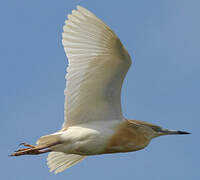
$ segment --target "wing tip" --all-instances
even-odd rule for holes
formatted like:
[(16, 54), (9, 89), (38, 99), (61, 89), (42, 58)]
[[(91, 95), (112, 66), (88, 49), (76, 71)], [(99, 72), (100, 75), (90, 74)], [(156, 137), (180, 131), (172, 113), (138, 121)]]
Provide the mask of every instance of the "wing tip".
[(87, 12), (87, 9), (80, 5), (77, 5), (76, 8), (77, 10), (84, 11), (86, 10)]
[(80, 8), (84, 8), (82, 6), (78, 4), (76, 7), (77, 10), (82, 9)]
[(73, 154), (66, 154), (62, 152), (50, 152), (47, 158), (47, 164), (49, 168), (49, 171), (54, 173), (55, 174), (59, 173), (67, 169), (76, 164), (85, 158), (86, 156), (77, 155)]

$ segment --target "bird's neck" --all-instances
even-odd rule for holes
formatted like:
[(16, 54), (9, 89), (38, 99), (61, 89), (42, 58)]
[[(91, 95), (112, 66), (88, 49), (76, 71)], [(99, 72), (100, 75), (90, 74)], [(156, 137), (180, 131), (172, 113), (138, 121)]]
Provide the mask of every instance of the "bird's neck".
[(145, 148), (149, 143), (151, 139), (148, 133), (145, 128), (141, 128), (139, 125), (132, 123), (128, 120), (126, 120), (118, 127), (116, 131), (111, 137), (107, 145), (104, 153), (112, 153), (123, 152), (136, 151)]

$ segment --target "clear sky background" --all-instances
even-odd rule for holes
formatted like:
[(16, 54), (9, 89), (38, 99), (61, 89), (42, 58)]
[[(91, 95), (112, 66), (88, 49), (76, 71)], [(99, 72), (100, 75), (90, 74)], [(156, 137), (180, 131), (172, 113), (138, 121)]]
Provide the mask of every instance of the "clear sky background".
[[(0, 157), (1, 161), (0, 166), (0, 179), (11, 180), (45, 180), (82, 179), (93, 180), (112, 179), (119, 180), (123, 179), (176, 180), (200, 179), (200, 134), (199, 130), (200, 124), (200, 6), (199, 0), (170, 0), (166, 1), (156, 0), (103, 0), (99, 1), (89, 0), (33, 0), (9, 0), (1, 2), (0, 7), (0, 92), (0, 136), (1, 140)], [(62, 27), (67, 14), (79, 4), (92, 11), (107, 24), (108, 24), (119, 37), (131, 55), (133, 64), (128, 74), (123, 87), (122, 99), (123, 113), (128, 118), (149, 121), (167, 128), (189, 131), (192, 135), (162, 137), (155, 139), (146, 149), (136, 152), (121, 154), (95, 156), (87, 158), (75, 166), (57, 175), (48, 172), (46, 161), (47, 154), (38, 156), (7, 157), (11, 152), (17, 149), (20, 142), (27, 142), (33, 144), (39, 137), (59, 130), (63, 122), (64, 97), (63, 93), (65, 86), (65, 70), (67, 66), (67, 60), (61, 42)]]

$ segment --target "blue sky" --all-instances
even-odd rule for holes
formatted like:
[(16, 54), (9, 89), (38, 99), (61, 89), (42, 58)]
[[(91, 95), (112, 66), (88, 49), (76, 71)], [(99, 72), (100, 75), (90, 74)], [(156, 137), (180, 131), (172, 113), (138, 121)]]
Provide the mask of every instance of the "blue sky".
[[(170, 0), (166, 1), (154, 0), (125, 0), (121, 1), (111, 0), (96, 1), (92, 0), (61, 0), (57, 1), (47, 0), (36, 0), (32, 1), (26, 0), (9, 0), (1, 2), (0, 11), (1, 26), (0, 31), (0, 74), (1, 90), (0, 97), (1, 101), (0, 106), (1, 122), (0, 120), (1, 146), (0, 150), (1, 158), (0, 168), (1, 172), (1, 179), (13, 180), (17, 179), (24, 180), (46, 179), (50, 180), (75, 179), (93, 179), (97, 180), (108, 179), (149, 179), (160, 180), (179, 179), (184, 180), (200, 178), (199, 154), (200, 150), (199, 135), (200, 121), (199, 117), (200, 105), (200, 21), (200, 0)], [(34, 156), (28, 156), (12, 158), (7, 155), (18, 148), (17, 145), (22, 142), (34, 143), (40, 136), (54, 132), (60, 128), (63, 121), (63, 110), (65, 81), (64, 77), (67, 61), (61, 42), (62, 27), (67, 14), (79, 4), (92, 11), (107, 24), (108, 24), (119, 37), (131, 55), (133, 64), (124, 83), (122, 97), (123, 114), (128, 118), (148, 121), (168, 128), (193, 132), (189, 136), (168, 136), (155, 139), (146, 149), (136, 152), (122, 154), (106, 155), (89, 157), (75, 166), (60, 174), (56, 175), (49, 173), (46, 163), (46, 155)]]

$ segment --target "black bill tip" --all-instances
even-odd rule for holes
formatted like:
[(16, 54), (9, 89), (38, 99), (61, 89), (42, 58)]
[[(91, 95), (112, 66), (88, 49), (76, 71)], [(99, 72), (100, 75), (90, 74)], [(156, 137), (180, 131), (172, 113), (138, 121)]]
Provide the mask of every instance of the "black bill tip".
[(182, 131), (178, 131), (178, 134), (192, 134), (190, 132)]

